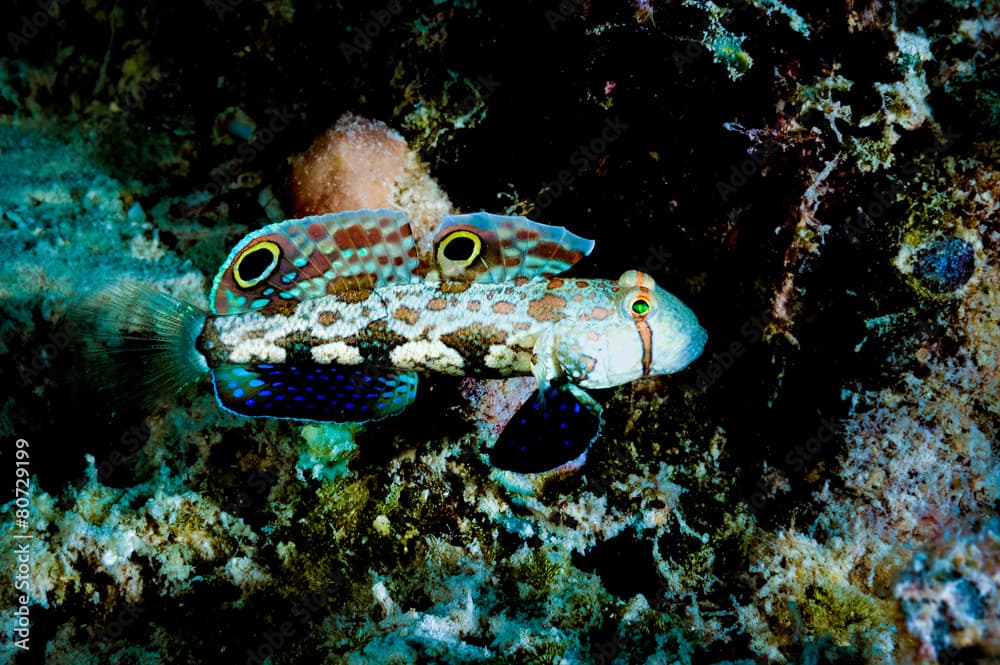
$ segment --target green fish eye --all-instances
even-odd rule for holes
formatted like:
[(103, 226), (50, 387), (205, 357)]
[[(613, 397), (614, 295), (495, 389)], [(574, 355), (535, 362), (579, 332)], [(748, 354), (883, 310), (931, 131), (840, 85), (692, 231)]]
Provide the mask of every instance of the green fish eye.
[(641, 297), (632, 302), (631, 309), (634, 316), (641, 317), (647, 314), (651, 307), (649, 301)]

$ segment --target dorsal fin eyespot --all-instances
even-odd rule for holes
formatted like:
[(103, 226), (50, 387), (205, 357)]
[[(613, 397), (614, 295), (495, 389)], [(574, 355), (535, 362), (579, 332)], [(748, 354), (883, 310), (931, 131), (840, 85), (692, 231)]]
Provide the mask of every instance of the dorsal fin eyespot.
[(281, 249), (277, 244), (268, 240), (262, 240), (247, 247), (237, 258), (233, 266), (233, 279), (241, 289), (249, 289), (268, 277), (277, 267), (281, 254)]
[[(235, 247), (214, 281), (210, 300), (213, 314), (225, 315), (257, 310), (265, 312), (283, 303), (300, 301), (346, 291), (362, 291), (376, 284), (407, 283), (417, 279), (414, 272), (418, 264), (409, 223), (402, 212), (384, 209), (334, 213), (284, 221), (266, 226), (248, 235)], [(275, 265), (265, 262), (270, 254)]]
[(564, 228), (545, 225), (525, 218), (479, 213), (446, 216), (434, 236), (433, 266), (420, 259), (407, 217), (400, 211), (377, 209), (326, 214), (275, 223), (249, 234), (235, 247), (215, 279), (210, 299), (213, 314), (224, 315), (255, 311), (269, 313), (301, 301), (331, 295), (366, 292), (379, 285), (409, 283), (414, 281), (495, 283), (561, 273), (591, 252), (594, 242), (574, 234)]
[[(562, 273), (591, 252), (595, 242), (576, 235), (564, 228), (546, 225), (518, 216), (502, 216), (483, 212), (463, 215), (450, 215), (444, 218), (434, 236), (436, 268), (427, 274), (428, 280), (497, 283), (521, 277), (533, 277), (548, 273)], [(462, 244), (464, 239), (471, 241), (465, 254), (450, 251), (456, 243)]]

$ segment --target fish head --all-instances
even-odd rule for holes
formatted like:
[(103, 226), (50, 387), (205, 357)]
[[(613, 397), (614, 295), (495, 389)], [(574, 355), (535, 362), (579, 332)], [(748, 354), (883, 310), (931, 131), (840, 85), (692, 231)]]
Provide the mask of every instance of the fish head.
[(556, 346), (556, 361), (562, 373), (569, 381), (585, 388), (604, 388), (617, 386), (647, 376), (669, 374), (682, 370), (701, 354), (707, 340), (707, 334), (698, 321), (694, 312), (675, 296), (656, 285), (650, 275), (630, 269), (619, 278), (613, 311), (601, 320), (590, 320), (560, 334)]

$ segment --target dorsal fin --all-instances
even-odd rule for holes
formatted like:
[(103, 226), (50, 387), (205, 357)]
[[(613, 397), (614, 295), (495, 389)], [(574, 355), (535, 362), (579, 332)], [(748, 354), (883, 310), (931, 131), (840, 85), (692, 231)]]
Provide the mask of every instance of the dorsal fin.
[(576, 235), (562, 227), (545, 225), (520, 216), (503, 216), (480, 212), (471, 214), (445, 216), (434, 236), (434, 269), (426, 275), (428, 280), (497, 283), (520, 277), (533, 277), (546, 273), (557, 274), (566, 270), (592, 251), (595, 242)]
[(385, 209), (374, 209), (325, 214), (271, 224), (247, 235), (233, 250), (214, 281), (210, 300), (213, 314), (222, 315), (259, 310), (332, 294), (368, 291), (377, 285), (407, 283), (416, 280), (414, 270), (419, 264), (409, 223), (402, 212)]

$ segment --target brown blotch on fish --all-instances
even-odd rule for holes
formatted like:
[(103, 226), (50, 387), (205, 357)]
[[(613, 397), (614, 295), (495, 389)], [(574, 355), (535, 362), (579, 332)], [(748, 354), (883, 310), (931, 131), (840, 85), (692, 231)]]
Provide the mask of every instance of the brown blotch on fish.
[(582, 301), (584, 296), (580, 293), (577, 293), (573, 295), (572, 294), (571, 299), (575, 302), (580, 302)]
[(333, 240), (341, 250), (351, 251), (358, 247), (364, 247), (368, 245), (365, 230), (359, 225), (354, 225), (348, 227), (335, 230), (332, 235)]
[(470, 311), (479, 311), (481, 306), (480, 301), (476, 300), (472, 300), (467, 303), (467, 309)]
[(514, 312), (515, 307), (511, 302), (501, 301), (494, 304), (492, 308), (493, 312), (498, 314), (505, 315)]
[(347, 303), (360, 302), (368, 297), (377, 280), (376, 276), (372, 274), (360, 274), (362, 275), (339, 276), (327, 282), (326, 287), (327, 294), (336, 296), (341, 301)]
[(448, 294), (462, 293), (468, 289), (471, 283), (469, 282), (442, 282), (439, 287), (440, 292)]
[(393, 317), (410, 325), (414, 325), (419, 318), (420, 312), (414, 309), (404, 306), (399, 306), (393, 314)]
[(449, 347), (456, 350), (465, 358), (472, 358), (483, 355), (489, 345), (506, 343), (508, 333), (493, 326), (474, 323), (458, 329), (451, 333), (440, 335), (440, 340)]
[(277, 316), (290, 317), (294, 315), (301, 301), (297, 299), (279, 299), (270, 306), (262, 311), (261, 314), (268, 317)]
[(341, 316), (338, 312), (332, 311), (319, 312), (317, 319), (320, 325), (328, 326), (333, 324), (340, 320)]
[(566, 281), (560, 278), (556, 277), (549, 280), (547, 287), (549, 289), (556, 289), (562, 287)]
[(447, 306), (445, 299), (441, 298), (433, 298), (428, 301), (426, 306), (427, 310), (434, 311), (439, 311), (444, 310)]
[(522, 275), (515, 277), (512, 281), (515, 286), (520, 287), (527, 283), (530, 279), (527, 277)]
[(569, 249), (561, 244), (553, 242), (539, 242), (528, 253), (533, 256), (549, 259), (550, 258), (559, 260), (567, 264), (572, 265), (577, 263), (583, 258), (584, 254), (579, 251)]
[(274, 341), (275, 345), (286, 350), (286, 362), (303, 362), (312, 360), (311, 349), (328, 341), (314, 336), (306, 331), (296, 331)]
[(405, 337), (399, 335), (388, 328), (386, 321), (380, 320), (371, 323), (354, 335), (344, 339), (345, 343), (358, 347), (359, 351), (366, 361), (378, 363), (389, 363), (389, 353), (396, 347), (408, 341)]
[(575, 285), (579, 288), (586, 288), (590, 285), (587, 281), (583, 280), (578, 280)]
[(611, 314), (611, 310), (599, 306), (595, 306), (590, 313), (592, 318), (598, 320), (602, 320), (606, 318)]
[(566, 299), (552, 294), (547, 294), (539, 299), (530, 301), (528, 305), (528, 315), (540, 322), (551, 321), (558, 321), (567, 317), (562, 310), (566, 307)]

